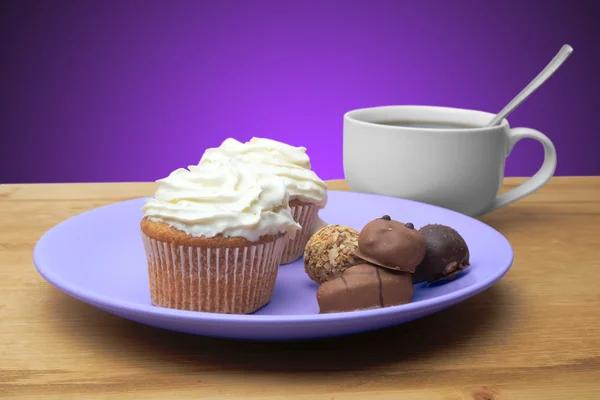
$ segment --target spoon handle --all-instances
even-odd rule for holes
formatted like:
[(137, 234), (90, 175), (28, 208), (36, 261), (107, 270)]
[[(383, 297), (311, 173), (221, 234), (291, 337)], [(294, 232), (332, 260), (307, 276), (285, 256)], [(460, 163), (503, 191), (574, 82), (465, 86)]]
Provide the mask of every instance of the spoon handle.
[(564, 45), (556, 55), (549, 63), (529, 84), (498, 113), (486, 126), (489, 127), (497, 125), (505, 118), (529, 96), (543, 84), (546, 80), (552, 76), (570, 55), (573, 51), (572, 47), (568, 45)]

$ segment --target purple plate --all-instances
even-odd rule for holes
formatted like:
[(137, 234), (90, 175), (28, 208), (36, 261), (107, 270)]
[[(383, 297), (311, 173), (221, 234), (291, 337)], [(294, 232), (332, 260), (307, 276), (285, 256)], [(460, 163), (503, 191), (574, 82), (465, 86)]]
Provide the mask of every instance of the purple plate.
[(512, 264), (513, 254), (510, 244), (500, 233), (479, 221), (455, 212), (429, 205), (401, 199), (367, 194), (331, 191), (327, 207), (319, 215), (330, 224), (339, 223), (360, 230), (366, 223), (385, 214), (404, 222), (413, 222), (416, 228), (432, 222), (453, 226), (465, 239), (469, 246), (471, 255), (471, 267), (464, 271), (453, 281), (431, 285), (417, 284), (412, 303), (379, 309), (344, 313), (319, 314), (315, 294), (317, 287), (305, 274), (302, 259), (280, 267), (273, 296), (270, 303), (252, 315), (233, 315), (176, 310), (151, 305), (145, 256), (139, 230), (144, 199), (136, 199), (95, 209), (71, 218), (50, 229), (38, 242), (34, 250), (34, 262), (40, 274), (60, 290), (84, 302), (121, 317), (156, 327), (194, 334), (228, 338), (270, 340), (305, 339), (353, 334), (396, 325), (431, 314), (458, 303), (488, 288), (505, 274)]

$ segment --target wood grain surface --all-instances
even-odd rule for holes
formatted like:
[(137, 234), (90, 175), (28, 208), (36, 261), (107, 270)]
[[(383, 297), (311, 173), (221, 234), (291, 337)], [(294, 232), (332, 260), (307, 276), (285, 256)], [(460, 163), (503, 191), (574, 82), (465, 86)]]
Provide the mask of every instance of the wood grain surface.
[[(320, 399), (326, 400), (391, 399), (600, 399), (600, 177), (556, 178), (534, 195), (481, 219), (507, 236), (515, 251), (515, 263), (505, 278), (485, 292), (454, 307), (425, 318), (393, 328), (342, 338), (297, 342), (244, 342), (197, 337), (152, 328), (113, 316), (67, 296), (48, 284), (36, 271), (32, 262), (32, 250), (37, 240), (49, 228), (67, 218), (101, 205), (153, 194), (153, 183), (22, 185), (0, 185), (0, 397), (20, 399), (116, 399), (127, 398), (152, 399)], [(343, 181), (330, 182), (331, 189), (344, 189)], [(507, 178), (504, 190), (522, 181)]]

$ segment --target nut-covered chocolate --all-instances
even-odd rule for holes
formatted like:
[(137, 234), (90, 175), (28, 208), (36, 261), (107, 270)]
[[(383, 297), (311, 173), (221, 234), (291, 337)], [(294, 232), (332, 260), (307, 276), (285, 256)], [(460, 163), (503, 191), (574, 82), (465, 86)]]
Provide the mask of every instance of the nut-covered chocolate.
[(413, 273), (425, 255), (425, 243), (422, 233), (410, 226), (413, 224), (407, 226), (401, 222), (385, 218), (379, 218), (368, 223), (362, 230), (359, 235), (358, 242), (358, 248), (355, 254), (360, 258), (370, 263), (394, 270)]
[(426, 251), (424, 259), (417, 267), (412, 278), (415, 282), (420, 281), (434, 282), (442, 279), (449, 280), (454, 279), (456, 274), (470, 266), (470, 256), (468, 246), (463, 238), (457, 231), (450, 227), (438, 224), (429, 224), (419, 229), (423, 236), (426, 244)]
[(358, 246), (358, 233), (355, 229), (337, 224), (324, 227), (316, 232), (309, 240), (305, 248), (304, 257), (304, 263), (305, 271), (310, 278), (319, 284), (321, 284), (340, 275), (348, 268), (364, 262), (353, 254)]
[(321, 313), (344, 312), (379, 308), (408, 303), (412, 301), (414, 288), (410, 274), (388, 270), (369, 264), (361, 264), (349, 268), (340, 276), (321, 285), (317, 292), (317, 299)]

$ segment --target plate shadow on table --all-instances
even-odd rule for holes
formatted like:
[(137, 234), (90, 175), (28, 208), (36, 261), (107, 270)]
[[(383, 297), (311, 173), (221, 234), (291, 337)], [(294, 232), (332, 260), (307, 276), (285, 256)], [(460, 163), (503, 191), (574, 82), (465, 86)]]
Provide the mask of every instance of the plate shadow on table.
[(186, 372), (213, 370), (241, 370), (263, 372), (354, 371), (436, 357), (443, 353), (460, 352), (467, 346), (481, 346), (482, 350), (493, 340), (498, 340), (497, 331), (509, 331), (517, 319), (519, 297), (509, 282), (501, 281), (484, 292), (460, 304), (427, 317), (394, 327), (350, 336), (306, 341), (265, 342), (259, 341), (240, 341), (202, 337), (164, 330), (140, 324), (111, 315), (61, 293), (50, 287), (55, 292), (47, 304), (49, 314), (78, 316), (67, 323), (56, 318), (52, 329), (78, 343), (77, 347), (88, 346), (93, 351), (110, 353), (115, 362), (122, 357), (124, 362), (134, 360), (149, 361), (142, 363), (149, 368), (163, 368), (168, 363), (175, 371), (185, 367)]

